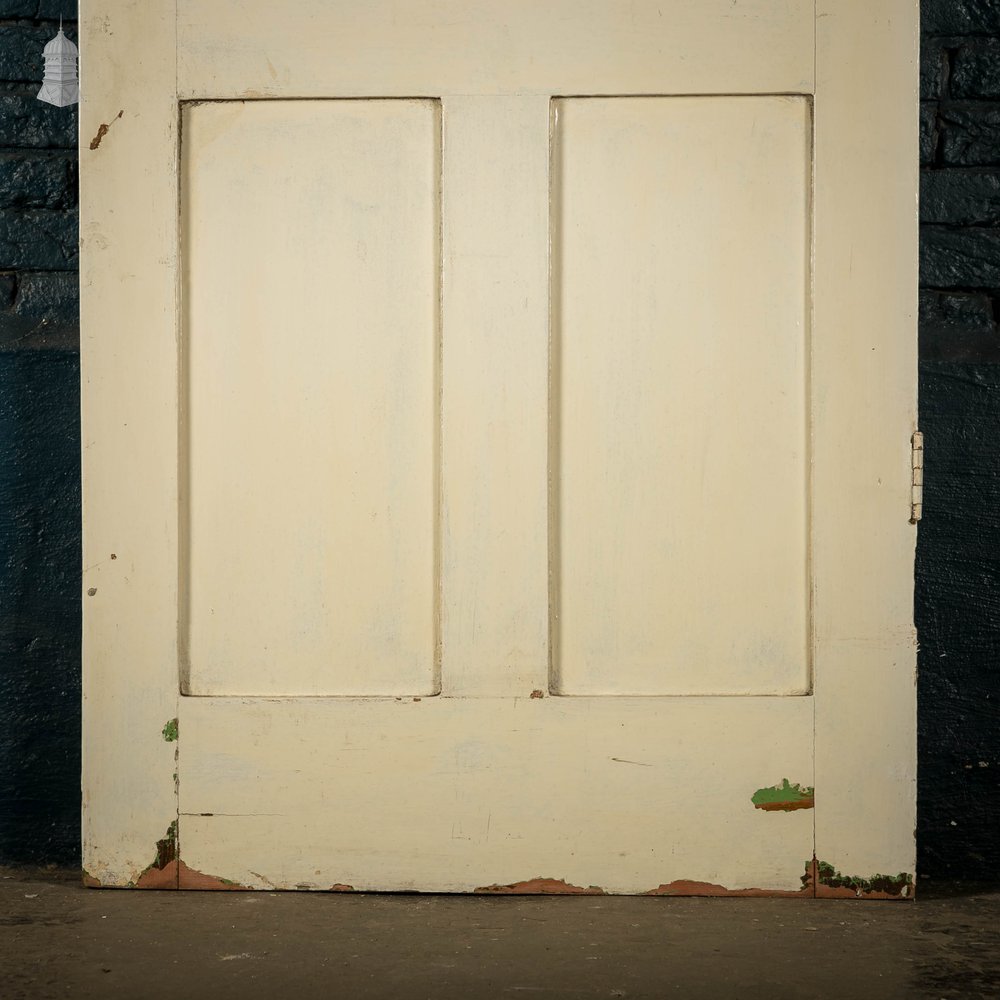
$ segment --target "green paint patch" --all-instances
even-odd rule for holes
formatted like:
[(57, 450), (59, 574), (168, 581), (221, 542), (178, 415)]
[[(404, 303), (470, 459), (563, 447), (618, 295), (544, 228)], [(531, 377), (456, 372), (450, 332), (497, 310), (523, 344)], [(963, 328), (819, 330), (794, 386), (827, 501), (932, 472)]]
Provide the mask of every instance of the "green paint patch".
[(173, 742), (178, 740), (178, 719), (175, 718), (168, 721), (164, 726), (162, 730), (163, 739), (167, 742)]
[[(849, 893), (859, 897), (870, 895), (905, 898), (913, 897), (913, 874), (902, 872), (896, 875), (875, 874), (867, 877), (841, 874), (833, 865), (819, 860), (815, 864), (816, 877), (820, 886), (824, 886), (831, 890), (841, 890), (842, 895)], [(807, 874), (803, 878), (804, 884), (811, 876), (811, 864), (807, 862)]]
[(791, 784), (786, 777), (781, 785), (771, 786), (759, 789), (750, 798), (755, 808), (767, 811), (789, 811), (814, 807), (814, 788), (810, 786), (803, 787), (797, 783)]

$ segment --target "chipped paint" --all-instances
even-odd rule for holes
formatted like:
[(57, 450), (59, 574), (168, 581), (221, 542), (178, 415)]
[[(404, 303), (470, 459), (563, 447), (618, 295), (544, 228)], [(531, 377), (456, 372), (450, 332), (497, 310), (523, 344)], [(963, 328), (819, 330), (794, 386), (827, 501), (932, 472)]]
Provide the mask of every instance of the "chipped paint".
[(176, 871), (178, 855), (178, 825), (175, 819), (168, 827), (165, 837), (157, 841), (155, 856), (151, 864), (147, 866), (130, 886), (147, 889), (167, 888), (172, 889), (177, 887), (177, 878)]
[(647, 896), (700, 896), (723, 897), (784, 898), (814, 898), (818, 864), (815, 859), (810, 859), (804, 865), (804, 873), (800, 878), (801, 887), (796, 890), (769, 889), (752, 887), (734, 889), (718, 884), (701, 881), (679, 879), (659, 886), (646, 892)]
[(570, 884), (561, 879), (537, 877), (526, 881), (501, 885), (497, 884), (476, 888), (473, 893), (482, 894), (543, 894), (606, 895), (605, 890), (597, 886), (584, 887)]
[(797, 783), (792, 784), (784, 777), (781, 785), (771, 786), (758, 789), (751, 798), (754, 808), (766, 811), (789, 811), (814, 808), (814, 788), (810, 786), (803, 787)]
[(913, 876), (903, 872), (896, 876), (875, 875), (867, 878), (843, 875), (830, 864), (812, 858), (804, 863), (804, 872), (800, 877), (801, 889), (787, 890), (752, 888), (732, 889), (718, 884), (688, 880), (676, 880), (648, 891), (645, 895), (666, 896), (716, 896), (739, 897), (816, 898), (911, 899), (914, 894)]
[(250, 887), (231, 880), (200, 872), (188, 866), (183, 861), (177, 860), (177, 888), (184, 890), (244, 891), (249, 891)]
[(824, 861), (815, 861), (816, 875), (816, 897), (821, 898), (850, 898), (907, 900), (914, 898), (915, 890), (913, 875), (905, 872), (894, 875), (875, 874), (865, 877), (842, 874), (832, 865)]
[(123, 116), (123, 109), (108, 123), (101, 123), (95, 136), (90, 142), (89, 147), (92, 151), (98, 149), (103, 139), (108, 132), (112, 124)]
[(178, 738), (178, 718), (173, 718), (164, 725), (162, 732), (163, 739), (167, 742), (175, 742)]
[(533, 689), (530, 695), (530, 699), (539, 699), (544, 698), (544, 692), (540, 689)]
[(733, 889), (714, 883), (682, 879), (663, 884), (646, 892), (646, 896), (688, 896), (778, 898), (812, 898), (814, 894), (809, 871), (812, 863), (807, 863), (807, 874), (804, 878), (802, 888), (795, 890), (768, 889), (753, 887)]
[(152, 865), (162, 870), (170, 862), (176, 860), (178, 853), (177, 849), (178, 833), (178, 823), (175, 819), (169, 826), (165, 837), (157, 842), (156, 849), (156, 856)]
[(331, 892), (348, 893), (352, 893), (357, 891), (353, 886), (341, 883), (334, 883), (327, 891)]

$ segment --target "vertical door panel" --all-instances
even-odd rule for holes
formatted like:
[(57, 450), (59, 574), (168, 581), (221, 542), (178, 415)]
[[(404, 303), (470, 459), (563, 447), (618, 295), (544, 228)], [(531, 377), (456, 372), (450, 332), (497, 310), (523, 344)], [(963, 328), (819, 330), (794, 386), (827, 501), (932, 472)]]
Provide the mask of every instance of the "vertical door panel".
[(439, 115), (434, 101), (211, 102), (187, 108), (184, 118), (182, 191), (186, 374), (186, 535), (182, 571), (186, 602), (182, 639), (187, 648), (189, 694), (428, 694), (436, 690), (436, 490)]
[(554, 104), (553, 231), (553, 482), (555, 683), (562, 694), (794, 694), (808, 690), (808, 660), (806, 331), (808, 263), (809, 108), (806, 99), (793, 97), (564, 99)]

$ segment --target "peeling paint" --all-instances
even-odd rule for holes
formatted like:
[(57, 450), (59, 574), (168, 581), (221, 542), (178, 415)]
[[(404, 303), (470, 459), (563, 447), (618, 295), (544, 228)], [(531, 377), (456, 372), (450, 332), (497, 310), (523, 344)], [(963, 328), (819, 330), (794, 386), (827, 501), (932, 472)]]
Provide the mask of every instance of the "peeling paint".
[(811, 898), (813, 894), (811, 882), (798, 890), (765, 889), (753, 887), (737, 889), (731, 889), (721, 885), (707, 882), (688, 880), (675, 880), (645, 892), (646, 896), (699, 896), (722, 897), (744, 897)]
[(228, 879), (206, 874), (191, 868), (179, 859), (177, 863), (177, 888), (184, 890), (246, 891), (250, 891), (249, 887)]
[(816, 879), (816, 897), (821, 898), (909, 899), (914, 899), (915, 889), (913, 875), (905, 872), (894, 875), (875, 874), (865, 877), (842, 874), (832, 865), (824, 861), (815, 861)]
[(178, 822), (174, 820), (169, 826), (165, 837), (157, 842), (156, 849), (156, 856), (153, 863), (154, 867), (162, 869), (170, 862), (176, 860), (177, 854)]
[(792, 784), (784, 777), (781, 785), (771, 786), (758, 789), (751, 797), (751, 801), (756, 809), (767, 811), (789, 811), (814, 808), (814, 788), (810, 786), (803, 787), (797, 783)]
[(605, 890), (597, 886), (582, 887), (570, 884), (561, 879), (538, 877), (525, 881), (502, 885), (497, 884), (476, 888), (473, 893), (480, 894), (548, 894), (599, 895), (606, 895)]
[(167, 742), (175, 742), (178, 738), (178, 718), (173, 718), (164, 725), (162, 732), (163, 739)]
[(92, 151), (98, 149), (104, 137), (108, 132), (112, 124), (123, 116), (123, 109), (108, 123), (101, 123), (95, 136), (90, 142), (89, 147)]
[(157, 841), (155, 857), (151, 864), (147, 866), (131, 886), (137, 888), (166, 888), (173, 889), (177, 887), (176, 867), (178, 852), (178, 825), (176, 819), (168, 827), (165, 837)]
[(830, 863), (812, 858), (805, 862), (805, 870), (798, 880), (802, 883), (801, 889), (732, 889), (709, 882), (697, 882), (679, 879), (649, 890), (646, 896), (754, 896), (795, 897), (829, 899), (913, 899), (913, 876), (905, 872), (895, 875), (873, 875), (868, 878), (840, 874)]

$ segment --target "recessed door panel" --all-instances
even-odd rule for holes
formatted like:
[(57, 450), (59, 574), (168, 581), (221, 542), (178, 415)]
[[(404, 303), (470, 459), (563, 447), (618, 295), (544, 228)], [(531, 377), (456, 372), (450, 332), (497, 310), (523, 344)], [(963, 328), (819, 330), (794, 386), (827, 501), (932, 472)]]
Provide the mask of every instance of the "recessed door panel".
[(186, 644), (187, 691), (192, 694), (428, 694), (436, 690), (436, 485), (439, 112), (435, 101), (277, 101), (207, 103), (184, 111), (182, 195), (184, 350), (182, 554), (182, 644)]
[(800, 694), (808, 690), (807, 434), (807, 299), (809, 236), (810, 114), (806, 97), (565, 99), (554, 102), (552, 192), (553, 351), (552, 477), (554, 687), (561, 694)]

